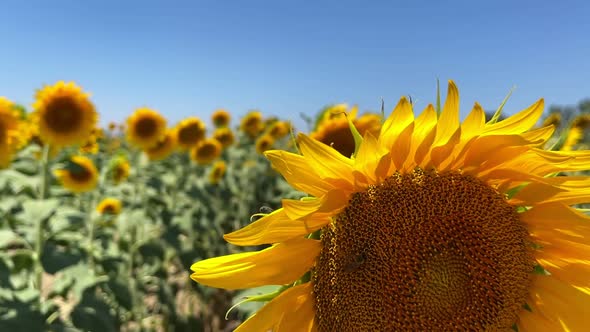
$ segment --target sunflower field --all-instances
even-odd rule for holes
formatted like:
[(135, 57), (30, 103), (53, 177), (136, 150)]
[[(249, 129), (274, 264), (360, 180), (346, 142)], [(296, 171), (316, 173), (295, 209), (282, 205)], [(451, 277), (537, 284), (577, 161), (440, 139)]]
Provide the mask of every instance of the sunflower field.
[(327, 106), (308, 120), (309, 129), (295, 128), (289, 121), (253, 110), (237, 120), (225, 109), (214, 110), (208, 119), (193, 116), (171, 124), (162, 112), (146, 107), (131, 110), (125, 121), (101, 128), (97, 109), (87, 92), (73, 82), (60, 82), (40, 88), (30, 109), (0, 96), (0, 331), (341, 331), (452, 330), (581, 331), (590, 324), (590, 222), (585, 204), (590, 202), (590, 179), (585, 175), (590, 166), (586, 129), (590, 127), (590, 114), (581, 112), (563, 120), (561, 112), (545, 113), (542, 99), (512, 116), (502, 115), (503, 102), (496, 112), (486, 113), (478, 103), (460, 123), (458, 88), (450, 80), (446, 100), (428, 106), (420, 114), (404, 96), (391, 112), (359, 113), (358, 108), (340, 104)]

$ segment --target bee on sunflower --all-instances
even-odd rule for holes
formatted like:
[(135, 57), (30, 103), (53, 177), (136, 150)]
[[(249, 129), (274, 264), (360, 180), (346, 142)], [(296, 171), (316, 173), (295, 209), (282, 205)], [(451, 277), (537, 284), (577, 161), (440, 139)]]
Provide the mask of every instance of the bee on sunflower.
[(41, 140), (46, 144), (57, 146), (69, 146), (82, 144), (88, 139), (98, 120), (98, 115), (93, 105), (89, 99), (89, 95), (73, 82), (67, 83), (60, 81), (53, 85), (46, 86), (36, 93), (32, 116), (33, 120), (38, 128), (38, 133)]
[(205, 125), (203, 121), (196, 117), (190, 117), (183, 120), (177, 125), (175, 130), (176, 136), (176, 140), (178, 147), (185, 150), (194, 147), (197, 143), (205, 138), (206, 130)]
[(63, 168), (55, 170), (54, 174), (61, 183), (64, 188), (75, 193), (81, 193), (91, 191), (95, 189), (98, 183), (98, 171), (92, 160), (84, 156), (72, 156), (68, 162), (66, 162)]
[(284, 285), (276, 292), (248, 300), (271, 300), (235, 331), (447, 331), (451, 330), (522, 331), (584, 331), (590, 324), (588, 305), (590, 297), (590, 218), (574, 205), (590, 201), (588, 176), (551, 176), (560, 172), (588, 170), (590, 151), (548, 151), (542, 148), (555, 131), (553, 126), (532, 129), (543, 112), (543, 99), (520, 112), (499, 122), (486, 122), (483, 108), (477, 102), (463, 122), (459, 122), (459, 92), (450, 80), (446, 102), (440, 114), (431, 104), (416, 118), (410, 101), (403, 97), (375, 136), (369, 132), (360, 138), (351, 158), (304, 134), (297, 136), (301, 154), (273, 150), (265, 153), (273, 166), (295, 189), (311, 195), (300, 200), (284, 199), (280, 208), (243, 228), (223, 236), (229, 243), (240, 246), (272, 245), (262, 251), (241, 253), (203, 260), (192, 265), (192, 279), (205, 285), (229, 289), (239, 289), (270, 285)]
[(126, 132), (128, 141), (135, 146), (142, 149), (148, 149), (159, 143), (166, 133), (166, 119), (161, 114), (154, 110), (144, 107), (136, 110), (127, 120)]

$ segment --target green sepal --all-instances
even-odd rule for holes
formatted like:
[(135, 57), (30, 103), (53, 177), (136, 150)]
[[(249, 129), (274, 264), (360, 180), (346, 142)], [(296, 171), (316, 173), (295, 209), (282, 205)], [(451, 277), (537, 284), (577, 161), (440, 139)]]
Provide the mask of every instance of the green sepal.
[(268, 302), (272, 300), (282, 293), (284, 291), (289, 288), (291, 288), (291, 285), (287, 285), (281, 287), (274, 292), (259, 295), (251, 296), (246, 297), (244, 300), (240, 301), (229, 308), (225, 315), (225, 318), (227, 321), (229, 313), (235, 308), (242, 304), (250, 302)]
[(542, 267), (543, 266), (536, 264), (538, 265), (535, 265), (533, 270), (534, 274), (547, 276), (551, 275), (551, 273)]
[(524, 309), (530, 312), (533, 312), (531, 307), (526, 303), (523, 305), (523, 309)]
[(355, 150), (353, 156), (356, 156), (361, 145), (363, 140), (362, 136), (354, 125), (352, 120), (347, 116), (347, 120), (355, 143)]
[(515, 88), (514, 86), (513, 88), (511, 88), (508, 94), (504, 99), (496, 111), (493, 116), (488, 123), (488, 124), (492, 124), (496, 123), (499, 119), (501, 115), (503, 107), (511, 96)]
[(441, 107), (440, 88), (440, 82), (438, 78), (437, 77), (437, 81), (436, 104), (436, 109), (437, 117), (440, 117), (441, 113)]

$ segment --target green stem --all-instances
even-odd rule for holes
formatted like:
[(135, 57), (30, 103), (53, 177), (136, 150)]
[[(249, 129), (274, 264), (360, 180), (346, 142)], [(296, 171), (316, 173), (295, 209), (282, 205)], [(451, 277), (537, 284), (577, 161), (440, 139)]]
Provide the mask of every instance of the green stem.
[(90, 271), (95, 275), (94, 247), (94, 238), (96, 225), (95, 221), (92, 216), (94, 209), (97, 203), (97, 196), (95, 190), (90, 194), (91, 198), (90, 201), (90, 205), (88, 208), (87, 214), (88, 234), (88, 262)]
[[(41, 295), (42, 287), (43, 268), (41, 260), (44, 244), (44, 220), (40, 219), (36, 226), (36, 236), (37, 236), (35, 244), (36, 259), (35, 274), (35, 284), (39, 292), (39, 304), (41, 305), (43, 300)], [(41, 163), (41, 180), (38, 200), (42, 201), (48, 198), (49, 190), (49, 155), (50, 147), (47, 143), (43, 148)]]

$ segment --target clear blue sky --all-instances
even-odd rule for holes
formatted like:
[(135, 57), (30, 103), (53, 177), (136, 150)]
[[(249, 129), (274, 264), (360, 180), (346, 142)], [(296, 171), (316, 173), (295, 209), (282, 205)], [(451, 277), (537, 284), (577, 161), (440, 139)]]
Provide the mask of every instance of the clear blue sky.
[(313, 114), (324, 105), (339, 102), (358, 104), (361, 110), (378, 110), (383, 96), (388, 112), (402, 95), (411, 94), (420, 110), (429, 102), (434, 102), (436, 79), (440, 78), (446, 91), (446, 80), (453, 79), (459, 85), (463, 116), (477, 100), (488, 110), (495, 109), (512, 86), (517, 87), (505, 110), (511, 114), (544, 96), (547, 104), (573, 104), (590, 95), (590, 1), (337, 1), (78, 1), (43, 1), (5, 0), (0, 6), (0, 94), (30, 107), (35, 89), (58, 80), (74, 80), (92, 94), (103, 124), (111, 120), (122, 121), (138, 106), (149, 106), (165, 114), (172, 124), (186, 116), (195, 115), (207, 118), (214, 109), (221, 107), (241, 116), (250, 109), (258, 108), (265, 114), (290, 118), (300, 124), (298, 113)]

